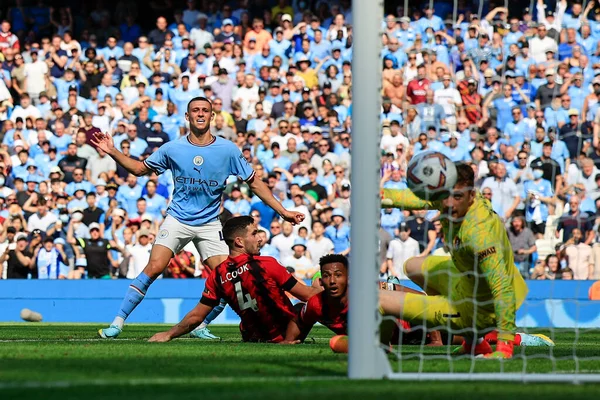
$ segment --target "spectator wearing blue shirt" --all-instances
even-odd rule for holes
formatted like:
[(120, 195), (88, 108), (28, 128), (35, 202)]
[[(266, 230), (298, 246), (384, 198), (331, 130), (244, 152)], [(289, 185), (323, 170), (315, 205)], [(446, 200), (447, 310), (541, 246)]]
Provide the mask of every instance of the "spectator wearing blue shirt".
[(130, 145), (130, 154), (135, 157), (140, 157), (144, 152), (148, 146), (147, 142), (137, 136), (138, 129), (136, 125), (130, 123), (127, 128), (127, 134), (123, 135), (117, 136), (114, 140), (115, 147), (119, 148), (126, 139)]
[(564, 95), (563, 98), (556, 98), (552, 101), (551, 106), (544, 109), (544, 113), (545, 121), (548, 127), (552, 127), (556, 129), (562, 128), (569, 119), (568, 113), (568, 109), (561, 107), (561, 102), (565, 104), (569, 104), (570, 100), (568, 99), (568, 95)]
[[(269, 173), (274, 172), (278, 168), (288, 171), (292, 163), (289, 158), (281, 155), (280, 144), (277, 142), (273, 142), (271, 145), (272, 157), (265, 160), (264, 165), (265, 170)], [(282, 175), (282, 179), (284, 179), (285, 175)]]
[(546, 221), (548, 217), (548, 204), (552, 204), (554, 196), (551, 183), (547, 180), (543, 178), (543, 168), (541, 160), (535, 160), (531, 166), (534, 179), (524, 182), (522, 195), (526, 203), (525, 214), (526, 220), (530, 228), (538, 238), (543, 237), (545, 231)]
[(514, 106), (511, 111), (513, 119), (511, 122), (507, 123), (504, 129), (504, 133), (509, 141), (510, 145), (520, 149), (520, 145), (526, 141), (530, 141), (529, 132), (529, 127), (524, 120), (522, 112), (520, 107)]
[(398, 226), (404, 219), (404, 216), (401, 210), (396, 208), (385, 208), (381, 210), (381, 228), (390, 234), (392, 238), (396, 236), (395, 234), (395, 230)]
[(417, 21), (417, 24), (421, 34), (424, 34), (427, 28), (433, 28), (433, 31), (436, 32), (441, 30), (444, 28), (443, 21), (440, 17), (434, 14), (434, 10), (433, 6), (427, 5), (424, 9), (424, 16)]
[(100, 52), (106, 60), (112, 57), (118, 59), (124, 55), (123, 48), (117, 45), (117, 39), (113, 36), (109, 36), (107, 40), (107, 46), (101, 49)]
[(350, 228), (344, 223), (345, 219), (344, 212), (340, 209), (334, 209), (332, 213), (332, 218), (333, 224), (326, 228), (325, 232), (325, 236), (333, 242), (334, 246), (334, 252), (337, 254), (349, 255), (350, 251)]
[(77, 93), (79, 88), (79, 84), (75, 78), (75, 71), (70, 68), (65, 70), (64, 75), (60, 78), (56, 78), (52, 79), (57, 91), (57, 98), (60, 104), (66, 101), (70, 93), (71, 88), (74, 88)]
[(396, 32), (396, 36), (399, 42), (400, 47), (404, 50), (410, 49), (414, 44), (416, 37), (417, 32), (410, 26), (410, 22), (411, 22), (409, 17), (400, 17), (400, 29)]
[(511, 114), (513, 107), (517, 106), (517, 103), (513, 100), (512, 95), (512, 87), (509, 85), (503, 85), (503, 97), (498, 98), (492, 101), (493, 97), (494, 96), (490, 96), (484, 105), (484, 108), (489, 106), (490, 101), (493, 105), (497, 112), (497, 117), (496, 125), (499, 131), (503, 131), (506, 125), (510, 122), (512, 118)]
[(134, 215), (137, 210), (137, 201), (142, 195), (142, 187), (137, 182), (137, 177), (132, 174), (127, 175), (126, 183), (128, 184), (119, 187), (116, 197), (122, 207), (126, 210), (128, 214)]
[(145, 193), (143, 197), (146, 201), (147, 208), (147, 212), (151, 214), (156, 220), (160, 220), (166, 215), (167, 205), (167, 199), (161, 195), (157, 193), (157, 183), (152, 180), (148, 180), (148, 181), (145, 185)]
[[(395, 166), (392, 170), (383, 176), (382, 181), (384, 181), (383, 186), (384, 189), (396, 189), (398, 190), (405, 189), (408, 187), (404, 179), (403, 181), (401, 169)], [(389, 179), (388, 177), (389, 174)]]
[(130, 13), (125, 16), (125, 22), (121, 24), (119, 28), (121, 35), (121, 39), (125, 42), (132, 42), (132, 43), (136, 42), (141, 35), (142, 31), (140, 25), (135, 22), (135, 16)]
[(84, 190), (86, 193), (95, 192), (95, 187), (88, 181), (84, 179), (85, 171), (81, 168), (76, 168), (73, 172), (73, 181), (66, 185), (65, 191), (68, 195), (73, 196), (76, 190)]
[(459, 146), (459, 140), (461, 135), (456, 132), (451, 132), (449, 136), (449, 140), (447, 143), (447, 148), (445, 153), (454, 163), (459, 162), (468, 161), (471, 159), (468, 147), (466, 146)]
[(235, 216), (239, 216), (240, 215), (245, 216), (250, 215), (251, 207), (249, 202), (243, 198), (240, 187), (237, 185), (233, 185), (229, 199), (225, 200), (223, 206)]

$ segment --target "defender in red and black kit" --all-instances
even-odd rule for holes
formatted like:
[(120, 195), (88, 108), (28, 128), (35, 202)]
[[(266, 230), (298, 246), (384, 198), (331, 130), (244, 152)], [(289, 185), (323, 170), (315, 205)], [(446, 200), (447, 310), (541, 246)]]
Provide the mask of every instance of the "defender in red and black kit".
[[(337, 254), (323, 256), (319, 261), (321, 276), (321, 281), (324, 291), (310, 298), (294, 320), (290, 321), (286, 334), (285, 343), (296, 343), (303, 340), (314, 324), (318, 322), (325, 326), (338, 335), (347, 335), (348, 307), (348, 261), (345, 256)], [(407, 322), (402, 320), (394, 321), (389, 320), (387, 326), (382, 328), (382, 342), (396, 343), (400, 340), (405, 344), (421, 343), (425, 340), (431, 345), (442, 345), (439, 332), (435, 331), (425, 334), (420, 330), (413, 329)], [(399, 285), (390, 290), (400, 290), (420, 293)], [(396, 324), (402, 327), (402, 336), (400, 330)]]
[(230, 251), (229, 257), (212, 271), (206, 282), (205, 289), (198, 305), (177, 325), (167, 332), (158, 333), (149, 340), (155, 342), (165, 342), (188, 333), (201, 323), (212, 309), (219, 304), (219, 299), (224, 299), (241, 318), (240, 329), (243, 341), (256, 342), (283, 342), (289, 322), (295, 317), (296, 313), (293, 306), (285, 292), (288, 292), (300, 300), (307, 301), (314, 295), (320, 292), (320, 289), (306, 286), (301, 283), (273, 258), (258, 256), (261, 242), (254, 219), (248, 216), (233, 217), (224, 224), (223, 234)]

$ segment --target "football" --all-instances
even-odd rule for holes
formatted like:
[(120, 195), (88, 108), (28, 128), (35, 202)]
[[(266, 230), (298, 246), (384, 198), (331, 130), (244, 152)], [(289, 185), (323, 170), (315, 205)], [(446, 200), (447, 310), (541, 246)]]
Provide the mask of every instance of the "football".
[(407, 170), (407, 180), (409, 189), (417, 196), (423, 200), (434, 201), (441, 200), (448, 197), (457, 180), (457, 172), (454, 163), (447, 157), (441, 153), (437, 152), (424, 152), (416, 155), (410, 160)]

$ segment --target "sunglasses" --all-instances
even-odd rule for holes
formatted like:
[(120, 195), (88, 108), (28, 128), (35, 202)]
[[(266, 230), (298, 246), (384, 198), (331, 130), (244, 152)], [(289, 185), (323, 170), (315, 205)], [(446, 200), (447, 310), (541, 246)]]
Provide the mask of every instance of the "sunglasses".
[(518, 160), (527, 160), (527, 157), (518, 157)]

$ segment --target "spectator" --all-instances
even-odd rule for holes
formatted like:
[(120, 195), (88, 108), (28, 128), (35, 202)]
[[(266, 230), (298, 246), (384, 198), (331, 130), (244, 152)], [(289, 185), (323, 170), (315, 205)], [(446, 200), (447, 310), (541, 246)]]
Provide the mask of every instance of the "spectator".
[(55, 240), (49, 236), (43, 240), (43, 245), (41, 244), (35, 249), (32, 262), (36, 264), (38, 279), (67, 279), (69, 272), (69, 267), (64, 263), (69, 263), (64, 249), (64, 245), (59, 243), (55, 243)]
[(387, 261), (385, 271), (383, 268), (380, 272), (399, 279), (408, 279), (404, 271), (404, 264), (410, 257), (417, 257), (421, 253), (418, 242), (414, 239), (410, 237), (410, 227), (404, 222), (398, 225), (399, 234), (399, 238), (393, 239), (390, 243), (386, 255)]
[[(298, 237), (293, 233), (293, 227), (290, 222), (285, 221), (282, 223), (272, 223), (271, 227), (273, 236), (271, 240), (271, 245), (278, 251), (280, 260), (285, 260), (293, 255), (293, 248), (294, 243)], [(280, 234), (277, 230), (277, 228), (273, 229), (274, 224), (276, 228), (279, 224)]]
[(172, 278), (179, 279), (194, 278), (195, 274), (195, 263), (196, 263), (194, 255), (190, 252), (185, 250), (181, 250), (180, 252), (175, 255), (171, 260), (164, 274), (165, 278)]
[(341, 254), (346, 255), (350, 253), (350, 229), (344, 222), (346, 218), (345, 217), (342, 210), (338, 209), (334, 209), (332, 215), (332, 225), (326, 228), (325, 232), (325, 236), (333, 242), (334, 246), (334, 252), (337, 254)]
[(78, 255), (78, 259), (85, 257), (86, 266), (85, 268), (88, 278), (109, 279), (112, 277), (111, 269), (114, 265), (114, 261), (110, 252), (111, 248), (109, 241), (101, 237), (100, 225), (96, 223), (92, 223), (89, 227), (89, 238), (84, 238), (74, 234), (72, 226), (70, 226), (67, 239), (68, 243), (76, 247)]
[(304, 239), (299, 237), (294, 240), (292, 248), (293, 254), (282, 260), (283, 265), (293, 269), (293, 274), (297, 279), (302, 280), (311, 279), (314, 274), (317, 270), (313, 263), (306, 253), (306, 244)]
[(531, 255), (537, 251), (534, 234), (530, 229), (526, 227), (524, 218), (520, 216), (512, 218), (511, 227), (508, 231), (508, 235), (513, 251), (514, 260), (517, 267), (525, 279), (529, 276), (530, 263), (529, 262)]
[(559, 218), (555, 234), (558, 239), (562, 230), (563, 233), (563, 240), (568, 239), (573, 237), (573, 230), (578, 229), (582, 235), (581, 241), (589, 245), (594, 238), (593, 225), (590, 216), (586, 213), (582, 213), (580, 210), (580, 199), (576, 196), (571, 196), (568, 201), (569, 211), (564, 214)]
[(33, 253), (29, 250), (28, 245), (27, 235), (21, 232), (14, 236), (15, 242), (8, 245), (0, 260), (7, 263), (7, 279), (27, 279), (33, 272), (35, 265), (32, 261)]
[(565, 243), (565, 251), (568, 262), (568, 268), (573, 271), (573, 279), (578, 280), (590, 280), (594, 275), (594, 263), (591, 246), (583, 242), (584, 236), (580, 228), (575, 228), (571, 231), (571, 235)]
[(128, 251), (130, 255), (130, 261), (128, 270), (126, 276), (127, 279), (133, 279), (140, 274), (143, 269), (148, 262), (150, 255), (152, 244), (149, 239), (150, 231), (146, 229), (141, 229), (136, 232), (137, 243), (131, 247)]
[(507, 177), (505, 164), (499, 163), (496, 167), (494, 176), (489, 177), (484, 180), (482, 184), (482, 188), (490, 188), (494, 194), (492, 198), (492, 206), (494, 210), (503, 220), (507, 221), (509, 220), (520, 201), (520, 193), (518, 193), (515, 183)]

